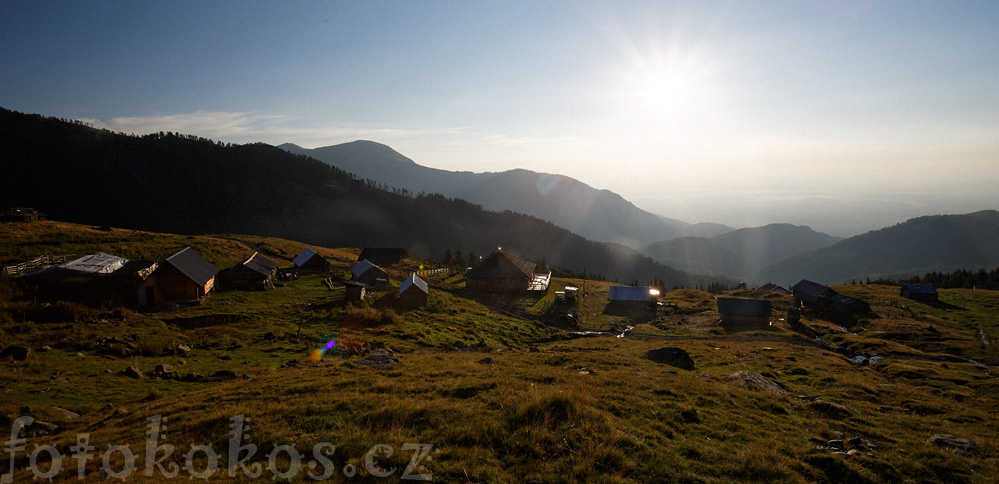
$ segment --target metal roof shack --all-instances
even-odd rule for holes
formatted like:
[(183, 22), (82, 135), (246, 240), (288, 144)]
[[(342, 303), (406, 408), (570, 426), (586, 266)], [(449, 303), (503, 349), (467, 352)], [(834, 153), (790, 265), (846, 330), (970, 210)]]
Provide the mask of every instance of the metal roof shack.
[(428, 302), (429, 288), (426, 282), (415, 273), (412, 273), (404, 282), (400, 284), (399, 293), (400, 300), (407, 306), (420, 306), (424, 305)]
[(646, 302), (653, 303), (658, 300), (658, 291), (648, 286), (610, 286), (609, 299), (611, 301), (640, 302)]
[(900, 289), (900, 296), (910, 299), (920, 301), (937, 301), (939, 296), (937, 289), (932, 284), (905, 284)]
[(129, 260), (101, 252), (87, 255), (71, 261), (66, 262), (57, 266), (62, 269), (71, 270), (83, 273), (98, 274), (112, 274), (126, 264)]

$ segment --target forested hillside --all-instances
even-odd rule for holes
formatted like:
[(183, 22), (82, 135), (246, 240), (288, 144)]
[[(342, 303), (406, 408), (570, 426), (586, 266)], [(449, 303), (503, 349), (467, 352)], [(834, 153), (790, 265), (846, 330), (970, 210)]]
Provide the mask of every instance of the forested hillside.
[(239, 233), (289, 238), (326, 246), (400, 246), (417, 256), (439, 258), (446, 248), (460, 248), (486, 255), (498, 245), (531, 259), (545, 259), (556, 266), (625, 281), (642, 282), (658, 278), (669, 284), (704, 284), (713, 280), (676, 271), (628, 249), (592, 242), (548, 222), (518, 213), (485, 211), (477, 205), (439, 195), (411, 197), (381, 190), (329, 165), (264, 144), (226, 145), (202, 138), (165, 133), (137, 137), (119, 134), (57, 119), (3, 110), (0, 114), (0, 154), (6, 179), (12, 181), (0, 195), (0, 206), (33, 206), (57, 220), (188, 234)]

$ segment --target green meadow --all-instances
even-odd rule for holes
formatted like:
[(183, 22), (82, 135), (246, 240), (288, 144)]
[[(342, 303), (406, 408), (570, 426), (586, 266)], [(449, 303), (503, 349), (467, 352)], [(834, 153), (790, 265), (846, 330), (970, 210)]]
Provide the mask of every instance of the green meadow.
[[(147, 479), (144, 450), (151, 416), (167, 417), (164, 442), (176, 446), (168, 462), (180, 462), (178, 480), (198, 476), (221, 482), (312, 481), (310, 474), (336, 482), (403, 482), (417, 475), (435, 482), (638, 483), (816, 482), (843, 483), (999, 483), (999, 350), (999, 291), (941, 290), (939, 303), (921, 303), (900, 298), (896, 286), (836, 285), (835, 290), (868, 301), (874, 313), (845, 322), (806, 310), (802, 320), (806, 330), (785, 324), (783, 309), (792, 298), (741, 289), (728, 296), (769, 298), (775, 309), (770, 327), (738, 328), (718, 326), (714, 295), (694, 289), (675, 290), (659, 297), (673, 306), (620, 308), (607, 304), (610, 283), (556, 277), (546, 293), (502, 296), (468, 290), (460, 273), (429, 276), (430, 296), (427, 306), (409, 309), (398, 303), (397, 286), (417, 266), (433, 267), (433, 261), (410, 261), (392, 272), (391, 288), (359, 303), (346, 303), (343, 286), (328, 287), (321, 276), (307, 276), (280, 282), (272, 291), (216, 291), (201, 305), (147, 313), (116, 301), (69, 301), (40, 298), (33, 286), (11, 278), (0, 279), (0, 348), (20, 344), (34, 350), (28, 361), (0, 360), (0, 430), (5, 436), (15, 418), (26, 415), (55, 426), (52, 432), (22, 432), (28, 448), (15, 455), (15, 482), (34, 480), (30, 455), (39, 445), (51, 445), (66, 457), (54, 481), (108, 482), (101, 455), (106, 455), (113, 471), (128, 468), (123, 450), (108, 453), (109, 446), (128, 445), (139, 461), (126, 482), (173, 480), (158, 469)], [(40, 256), (105, 252), (129, 258), (161, 259), (189, 245), (218, 268), (230, 267), (257, 250), (285, 268), (306, 245), (293, 241), (241, 235), (187, 236), (41, 222), (0, 224), (0, 264), (11, 265)], [(253, 478), (238, 468), (231, 478), (227, 466), (234, 417), (252, 421), (240, 443), (259, 447), (246, 464), (259, 463), (263, 474)], [(695, 362), (693, 371), (650, 361), (645, 352), (664, 346), (683, 348)], [(346, 275), (360, 248), (314, 248)], [(952, 434), (978, 444), (967, 454), (927, 442), (933, 434)], [(82, 481), (71, 449), (85, 433), (98, 456), (85, 463)], [(767, 392), (730, 375), (749, 371), (779, 385), (781, 391)], [(582, 298), (576, 308), (555, 302), (555, 291), (567, 285), (579, 286)], [(398, 360), (388, 368), (367, 367), (366, 358), (384, 351)], [(180, 378), (155, 378), (154, 367), (169, 364)], [(220, 456), (213, 472), (204, 445)], [(128, 366), (146, 375), (139, 379), (122, 374)], [(336, 446), (322, 461), (312, 451)], [(46, 452), (34, 466), (49, 470)], [(2, 454), (0, 471), (7, 472), (9, 454)], [(331, 340), (337, 342), (331, 351), (317, 355)]]

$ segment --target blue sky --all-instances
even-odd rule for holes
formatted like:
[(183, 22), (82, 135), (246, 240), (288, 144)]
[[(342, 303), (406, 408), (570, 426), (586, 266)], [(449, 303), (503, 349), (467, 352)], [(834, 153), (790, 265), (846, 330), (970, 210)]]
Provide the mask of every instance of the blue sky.
[(385, 143), (421, 164), (450, 170), (499, 171), (518, 167), (573, 176), (593, 186), (612, 190), (650, 211), (693, 222), (716, 221), (739, 227), (787, 221), (846, 236), (920, 215), (999, 208), (999, 28), (999, 2), (811, 2), (374, 1), (342, 2), (45, 2), (0, 0), (0, 107), (86, 121), (123, 132), (176, 131), (233, 142), (295, 143), (310, 148), (366, 138)]

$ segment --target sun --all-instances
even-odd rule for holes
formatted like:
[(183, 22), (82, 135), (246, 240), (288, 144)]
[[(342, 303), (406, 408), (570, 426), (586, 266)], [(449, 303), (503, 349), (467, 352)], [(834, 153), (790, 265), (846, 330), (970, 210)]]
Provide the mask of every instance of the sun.
[(689, 88), (680, 78), (666, 74), (648, 77), (643, 83), (641, 100), (650, 114), (659, 117), (673, 117), (683, 112), (687, 107), (689, 95)]

